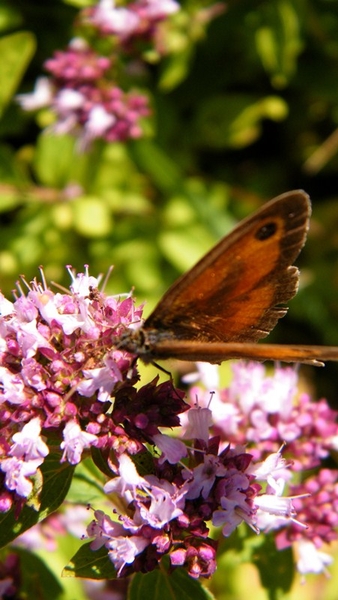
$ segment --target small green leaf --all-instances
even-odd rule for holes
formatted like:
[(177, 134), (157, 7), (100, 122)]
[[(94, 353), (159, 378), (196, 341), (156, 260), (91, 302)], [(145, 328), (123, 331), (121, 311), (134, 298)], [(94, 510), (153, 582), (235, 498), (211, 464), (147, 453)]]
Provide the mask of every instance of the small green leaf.
[(163, 254), (171, 264), (175, 266), (181, 272), (183, 272), (194, 264), (216, 241), (210, 235), (208, 231), (198, 224), (189, 225), (189, 229), (177, 229), (173, 231), (169, 231), (162, 233), (159, 237), (159, 245)]
[(148, 600), (210, 600), (212, 596), (209, 591), (204, 588), (200, 582), (190, 577), (185, 570), (178, 568), (171, 573), (167, 572), (163, 569), (158, 569), (146, 574), (136, 574), (132, 580), (129, 591), (129, 600), (143, 600), (145, 597)]
[(109, 558), (107, 549), (104, 547), (96, 551), (91, 550), (90, 543), (87, 543), (82, 546), (73, 557), (69, 563), (64, 569), (62, 573), (63, 577), (78, 577), (94, 579), (116, 579), (116, 572)]
[(11, 99), (17, 88), (25, 71), (28, 64), (32, 57), (35, 50), (36, 44), (34, 36), (29, 32), (19, 32), (7, 36), (0, 39), (0, 79), (1, 83), (0, 90), (0, 117), (3, 112), (5, 107)]
[(135, 159), (142, 169), (144, 169), (150, 176), (161, 191), (166, 192), (175, 190), (177, 187), (182, 185), (182, 174), (179, 168), (169, 156), (157, 145), (149, 140), (139, 140), (138, 142), (131, 145), (132, 153)]
[(83, 8), (87, 7), (92, 6), (92, 0), (64, 0), (64, 3), (77, 8)]
[(22, 23), (22, 17), (19, 11), (15, 7), (7, 5), (4, 1), (0, 7), (0, 32), (3, 33), (11, 29), (16, 29), (20, 27)]
[(208, 146), (218, 148), (228, 147), (243, 148), (255, 142), (261, 133), (261, 124), (264, 119), (269, 119), (277, 122), (286, 118), (288, 113), (288, 108), (286, 102), (278, 96), (269, 96), (258, 98), (244, 94), (223, 95), (213, 96), (201, 107), (197, 119), (197, 125), (199, 130), (200, 142)]
[(111, 478), (115, 475), (114, 474), (108, 465), (108, 458), (107, 456), (108, 452), (104, 452), (102, 449), (96, 448), (93, 445), (91, 448), (91, 456), (96, 467), (104, 474), (110, 478)]
[(164, 64), (158, 87), (166, 92), (170, 91), (176, 87), (188, 76), (190, 64), (192, 57), (192, 46), (188, 46), (181, 52), (170, 56)]
[(272, 84), (275, 88), (280, 89), (285, 87), (295, 73), (297, 68), (297, 59), (303, 48), (303, 42), (301, 34), (301, 11), (295, 2), (287, 0), (280, 0), (273, 3), (268, 3), (261, 8), (262, 22), (256, 33), (256, 48), (265, 69), (270, 75)]
[[(16, 507), (14, 506), (8, 513), (0, 515), (0, 547), (5, 546), (34, 525), (42, 520), (57, 509), (61, 504), (67, 493), (73, 476), (74, 468), (67, 463), (60, 464), (60, 455), (49, 455), (45, 460), (41, 467), (41, 471), (43, 476), (43, 486), (39, 496), (40, 504), (40, 508), (38, 511), (26, 504), (18, 516), (16, 514)], [(33, 505), (37, 506), (36, 501)]]
[[(103, 491), (104, 480), (101, 474), (92, 462), (90, 458), (89, 458), (77, 465), (67, 497), (67, 501), (85, 506), (89, 504), (96, 506), (107, 498)], [(114, 475), (110, 470), (110, 478)]]
[(26, 502), (26, 506), (32, 508), (38, 512), (41, 506), (40, 497), (41, 490), (43, 485), (43, 479), (42, 475), (41, 470), (38, 469), (36, 473), (32, 478), (33, 482), (33, 488), (32, 492)]
[(142, 451), (134, 455), (129, 456), (135, 465), (139, 475), (143, 476), (155, 473), (154, 458), (150, 452), (146, 451)]
[(74, 212), (74, 228), (82, 235), (91, 238), (101, 237), (107, 235), (112, 232), (113, 224), (111, 210), (106, 202), (101, 197), (87, 196), (85, 197), (77, 198), (72, 204)]
[(74, 140), (71, 136), (61, 135), (57, 136), (47, 132), (39, 136), (34, 157), (34, 166), (36, 177), (42, 184), (53, 187), (62, 188), (69, 183), (69, 174), (74, 160), (80, 160), (80, 157), (74, 159)]
[(20, 548), (16, 548), (15, 551), (20, 557), (20, 575), (21, 579), (20, 586), (20, 597), (25, 598), (33, 598), (41, 600), (58, 600), (64, 597), (64, 590), (55, 576), (41, 559), (37, 556)]
[(291, 547), (282, 551), (278, 551), (276, 547), (275, 542), (272, 536), (266, 535), (257, 553), (254, 553), (252, 560), (259, 571), (262, 585), (269, 591), (270, 598), (279, 598), (281, 591), (285, 593), (290, 590), (294, 576), (294, 562)]

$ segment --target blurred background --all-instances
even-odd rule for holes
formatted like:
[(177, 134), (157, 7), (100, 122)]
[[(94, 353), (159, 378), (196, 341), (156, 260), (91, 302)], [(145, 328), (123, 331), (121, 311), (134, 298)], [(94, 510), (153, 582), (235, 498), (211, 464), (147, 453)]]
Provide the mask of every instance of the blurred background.
[[(115, 267), (105, 290), (113, 295), (134, 289), (137, 301), (146, 301), (146, 316), (172, 282), (206, 252), (239, 221), (274, 196), (295, 188), (305, 189), (312, 197), (313, 213), (308, 241), (297, 263), (301, 269), (301, 287), (286, 316), (269, 338), (269, 342), (338, 345), (338, 3), (333, 0), (230, 0), (224, 3), (212, 3), (205, 0), (188, 0), (159, 23), (156, 35), (130, 48), (115, 46), (88, 24), (81, 12), (96, 4), (85, 0), (49, 1), (0, 0), (0, 288), (9, 299), (21, 273), (29, 280), (38, 276), (38, 265), (43, 265), (47, 280), (70, 286), (65, 264), (81, 272), (87, 263), (93, 276)], [(112, 73), (105, 73), (105, 86), (110, 76), (123, 90), (136, 89), (148, 98), (151, 113), (142, 120), (142, 134), (112, 141), (98, 135), (89, 144), (79, 145), (79, 132), (55, 127), (58, 118), (52, 103), (27, 111), (27, 102), (16, 95), (32, 94), (38, 78), (52, 75), (44, 63), (57, 52), (66, 49), (75, 36), (86, 36), (97, 52), (113, 58)], [(306, 369), (307, 376), (334, 407), (338, 406), (338, 366), (330, 364), (324, 369)], [(53, 86), (62, 86), (53, 73)], [(317, 582), (312, 590), (316, 598)]]

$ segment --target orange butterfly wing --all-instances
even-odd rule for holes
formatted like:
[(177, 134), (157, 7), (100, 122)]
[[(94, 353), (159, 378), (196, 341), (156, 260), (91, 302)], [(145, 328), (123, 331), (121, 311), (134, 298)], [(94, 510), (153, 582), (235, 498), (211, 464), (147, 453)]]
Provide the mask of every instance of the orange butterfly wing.
[(255, 214), (241, 222), (229, 235), (224, 238), (189, 271), (176, 281), (169, 289), (144, 324), (143, 331), (159, 342), (167, 340), (186, 340), (204, 342), (253, 342), (266, 336), (276, 324), (279, 318), (285, 315), (287, 308), (278, 305), (288, 302), (296, 293), (299, 279), (298, 269), (291, 265), (298, 255), (305, 242), (311, 211), (309, 198), (302, 190), (284, 194), (269, 202)]

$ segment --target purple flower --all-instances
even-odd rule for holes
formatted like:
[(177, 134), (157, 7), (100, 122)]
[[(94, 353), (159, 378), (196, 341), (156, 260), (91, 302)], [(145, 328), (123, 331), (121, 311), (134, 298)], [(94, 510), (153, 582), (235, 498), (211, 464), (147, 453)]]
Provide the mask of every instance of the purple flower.
[[(187, 482), (187, 492), (186, 497), (189, 499), (193, 499), (202, 496), (202, 498), (207, 498), (213, 485), (214, 485), (217, 476), (220, 477), (226, 475), (227, 471), (226, 467), (221, 462), (220, 458), (212, 455), (205, 455), (203, 462), (194, 469), (193, 474), (193, 478)], [(187, 477), (191, 478), (187, 473)]]
[(288, 367), (283, 369), (277, 368), (272, 377), (266, 376), (265, 369), (263, 365), (259, 363), (245, 363), (240, 361), (233, 364), (233, 369), (234, 377), (230, 386), (229, 393), (231, 400), (237, 399), (244, 413), (249, 413), (255, 407), (261, 408), (264, 412), (269, 414), (280, 413), (284, 415), (290, 413), (292, 409), (292, 401), (296, 392), (297, 374), (293, 367)]
[[(100, 79), (111, 66), (111, 62), (109, 58), (97, 55), (90, 47), (84, 39), (80, 38), (73, 38), (65, 52), (59, 50), (55, 52), (53, 58), (47, 60), (44, 67), (53, 75), (55, 82), (61, 82), (71, 84), (82, 84), (94, 82)], [(76, 89), (76, 86), (68, 85), (64, 89)]]
[(121, 43), (127, 46), (135, 39), (142, 38), (146, 40), (155, 36), (156, 28), (156, 24), (180, 9), (179, 4), (174, 0), (138, 0), (129, 3), (127, 7), (116, 7), (114, 0), (100, 0), (98, 5), (84, 12), (85, 21), (97, 28), (102, 35), (106, 36), (111, 35), (115, 35)]
[(172, 464), (175, 464), (182, 459), (187, 456), (187, 448), (185, 444), (181, 441), (172, 437), (159, 433), (152, 436), (152, 439), (155, 445), (161, 450), (162, 454), (159, 460), (160, 463), (167, 461)]
[(2, 459), (0, 467), (3, 472), (6, 473), (5, 484), (8, 490), (14, 491), (21, 496), (28, 497), (32, 490), (33, 485), (30, 477), (36, 474), (39, 467), (49, 452), (48, 447), (40, 437), (41, 428), (39, 418), (34, 418), (22, 428), (20, 432), (15, 433), (12, 437), (14, 443), (10, 447), (8, 453), (9, 458)]
[[(64, 51), (58, 50), (45, 63), (45, 69), (50, 73), (50, 78), (40, 78), (37, 82), (33, 94), (19, 94), (17, 99), (24, 110), (35, 110), (48, 107), (55, 116), (55, 123), (48, 129), (57, 134), (71, 133), (77, 137), (79, 150), (86, 151), (94, 140), (101, 139), (107, 142), (123, 141), (143, 136), (142, 120), (150, 115), (149, 101), (145, 94), (131, 89), (123, 90), (119, 81), (126, 82), (126, 73), (132, 74), (135, 63), (142, 66), (142, 47), (146, 44), (153, 47), (156, 54), (164, 53), (164, 44), (159, 41), (158, 25), (181, 8), (175, 0), (137, 0), (125, 6), (115, 6), (114, 0), (102, 0), (95, 6), (86, 8), (80, 12), (77, 25), (89, 39), (82, 37), (74, 38)], [(104, 49), (105, 55), (98, 54), (95, 47), (95, 32), (99, 42), (104, 37), (105, 43), (96, 45)]]
[[(320, 469), (317, 474), (304, 480), (301, 484), (290, 486), (290, 491), (293, 495), (292, 503), (297, 514), (297, 522), (295, 522), (285, 530), (277, 533), (276, 540), (277, 548), (283, 548), (301, 540), (311, 541), (318, 548), (325, 544), (328, 544), (337, 539), (338, 535), (337, 531), (338, 523), (338, 470)], [(299, 527), (299, 521), (307, 526), (305, 527)]]
[(108, 548), (108, 555), (117, 570), (118, 577), (125, 566), (133, 563), (137, 555), (139, 555), (149, 544), (149, 540), (140, 536), (134, 536), (124, 537), (122, 536), (111, 539), (107, 546)]
[(127, 503), (130, 503), (137, 495), (137, 487), (145, 492), (150, 486), (146, 480), (139, 475), (133, 462), (125, 452), (118, 457), (119, 465), (119, 471), (120, 475), (107, 482), (104, 487), (104, 490), (106, 494), (117, 493), (122, 497), (126, 498)]
[(125, 532), (123, 526), (119, 523), (113, 521), (102, 511), (96, 510), (94, 514), (95, 517), (87, 527), (87, 532), (89, 536), (95, 538), (93, 542), (91, 542), (91, 547), (94, 551), (100, 548), (105, 544), (110, 542), (111, 538), (118, 537), (122, 536)]
[(212, 539), (199, 540), (192, 538), (187, 538), (181, 547), (173, 550), (170, 555), (170, 558), (172, 566), (184, 566), (187, 570), (190, 576), (196, 579), (200, 577), (204, 577), (208, 578), (213, 574), (216, 569), (216, 555), (217, 543)]
[[(297, 395), (296, 385), (297, 381), (297, 372), (292, 368), (277, 368), (273, 376), (266, 376), (263, 364), (238, 362), (233, 365), (234, 377), (229, 387), (214, 395), (211, 405), (212, 409), (213, 431), (227, 443), (240, 444), (252, 444), (251, 452), (256, 460), (262, 460), (269, 454), (277, 452), (283, 443), (287, 442), (287, 451), (292, 458), (294, 469), (314, 468), (337, 446), (338, 432), (337, 417), (338, 413), (330, 408), (325, 400), (313, 403), (308, 394)], [(194, 387), (192, 393), (192, 402), (195, 403), (196, 394), (209, 404), (210, 395)]]
[(6, 475), (5, 480), (5, 484), (8, 490), (15, 491), (19, 496), (28, 497), (33, 489), (33, 483), (29, 478), (37, 473), (37, 470), (43, 461), (39, 459), (25, 461), (14, 456), (13, 457), (5, 459), (1, 461), (1, 469)]
[[(314, 469), (337, 445), (338, 433), (335, 413), (323, 399), (315, 405), (306, 394), (296, 395), (295, 371), (278, 369), (274, 376), (266, 376), (261, 366), (239, 364), (233, 383), (224, 390), (201, 391), (198, 402), (194, 399), (199, 387), (194, 386), (192, 408), (185, 403), (183, 392), (174, 388), (171, 379), (160, 384), (158, 376), (148, 384), (135, 387), (138, 377), (134, 356), (118, 349), (120, 336), (129, 328), (140, 324), (142, 309), (135, 306), (131, 296), (106, 296), (99, 288), (99, 280), (89, 275), (87, 267), (83, 274), (75, 275), (69, 266), (71, 280), (70, 292), (54, 293), (48, 287), (42, 272), (42, 282), (24, 283), (28, 291), (25, 295), (19, 286), (15, 303), (7, 303), (0, 297), (5, 313), (0, 318), (1, 469), (5, 487), (0, 499), (0, 511), (5, 512), (13, 506), (19, 511), (37, 483), (44, 486), (42, 464), (52, 446), (54, 452), (59, 442), (59, 459), (76, 466), (92, 448), (92, 456), (105, 474), (112, 477), (104, 486), (104, 492), (117, 500), (109, 512), (95, 511), (93, 520), (87, 529), (93, 551), (104, 546), (120, 578), (157, 568), (163, 556), (169, 555), (172, 568), (182, 565), (192, 577), (208, 577), (215, 571), (217, 543), (209, 538), (209, 526), (220, 527), (224, 536), (228, 536), (244, 521), (257, 533), (272, 531), (278, 548), (292, 546), (298, 550), (298, 567), (301, 573), (324, 571), (330, 559), (319, 549), (337, 538), (338, 514), (338, 473), (320, 468), (317, 474), (307, 477), (303, 469)], [(291, 467), (302, 472), (301, 484), (291, 485)], [(215, 370), (203, 374), (204, 385), (217, 383)], [(164, 427), (177, 430), (190, 445), (162, 431)], [(282, 456), (282, 450), (296, 458), (294, 462)], [(182, 416), (187, 412), (186, 422), (181, 429)], [(284, 496), (286, 481), (290, 487)]]
[(108, 555), (117, 570), (117, 575), (120, 576), (122, 571), (126, 565), (132, 564), (136, 557), (152, 542), (149, 538), (142, 535), (142, 531), (139, 527), (135, 529), (135, 535), (132, 533), (121, 524), (113, 521), (101, 511), (95, 511), (95, 518), (87, 528), (87, 532), (90, 537), (95, 536), (95, 540), (91, 543), (91, 547), (94, 551), (105, 545), (108, 550)]
[(172, 485), (168, 482), (158, 482), (152, 485), (149, 491), (150, 503), (148, 507), (145, 503), (139, 505), (139, 513), (137, 511), (136, 516), (139, 514), (140, 518), (145, 523), (156, 529), (161, 529), (172, 520), (178, 517), (182, 514), (182, 509), (179, 507), (182, 502), (183, 495)]
[(296, 544), (297, 558), (297, 569), (300, 574), (305, 575), (311, 573), (320, 574), (318, 573), (323, 573), (329, 576), (329, 574), (326, 567), (333, 563), (333, 557), (324, 552), (318, 550), (312, 542), (305, 540), (301, 540)]
[(54, 91), (52, 83), (48, 77), (41, 77), (37, 79), (35, 86), (34, 92), (26, 94), (19, 94), (16, 98), (18, 102), (24, 110), (28, 111), (32, 111), (40, 109), (46, 107), (50, 105), (53, 99)]
[[(75, 38), (65, 51), (56, 51), (54, 57), (46, 61), (45, 68), (50, 72), (51, 76), (50, 80), (42, 79), (33, 94), (19, 95), (18, 100), (23, 108), (27, 110), (48, 106), (55, 115), (55, 123), (49, 128), (57, 134), (71, 133), (77, 136), (80, 150), (86, 150), (95, 139), (103, 139), (108, 142), (117, 141), (123, 141), (130, 138), (139, 138), (142, 134), (141, 119), (150, 115), (148, 100), (144, 94), (131, 91), (125, 92), (120, 88), (110, 74), (113, 62), (112, 58), (98, 55), (83, 39)], [(138, 19), (136, 15), (132, 17)]]
[(0, 380), (2, 387), (1, 402), (5, 402), (7, 401), (12, 404), (21, 404), (25, 399), (25, 386), (22, 378), (19, 374), (15, 374), (11, 373), (8, 369), (4, 367), (0, 367)]
[(187, 413), (188, 425), (184, 434), (184, 438), (189, 439), (198, 439), (203, 440), (207, 444), (209, 438), (210, 432), (210, 427), (212, 423), (212, 411), (208, 408), (192, 407)]
[(110, 354), (111, 356), (107, 355), (103, 360), (106, 366), (90, 369), (83, 369), (83, 373), (84, 379), (78, 384), (77, 389), (78, 393), (84, 396), (91, 397), (96, 391), (98, 401), (103, 402), (109, 401), (113, 389), (118, 381), (122, 381), (123, 378), (120, 370), (118, 366), (119, 362), (124, 359), (124, 355), (121, 351), (116, 351)]
[(15, 433), (12, 438), (14, 442), (9, 453), (9, 454), (18, 458), (23, 458), (27, 461), (38, 459), (42, 459), (50, 453), (48, 447), (40, 437), (41, 429), (40, 418), (34, 418), (25, 425), (20, 432)]
[(88, 21), (99, 29), (102, 34), (114, 34), (123, 39), (128, 37), (135, 33), (139, 27), (140, 19), (136, 13), (125, 7), (116, 7), (113, 0), (101, 0), (91, 11)]
[[(294, 518), (297, 514), (293, 504), (293, 498), (287, 497), (282, 497), (277, 494), (263, 494), (257, 496), (254, 500), (255, 506), (259, 508), (256, 522), (259, 528), (263, 529), (263, 522), (265, 530), (273, 528), (279, 527), (287, 521)], [(265, 512), (277, 518), (274, 523), (271, 519), (267, 528), (264, 518), (260, 522), (260, 511)]]
[(97, 442), (97, 437), (93, 434), (82, 431), (78, 424), (74, 421), (68, 421), (64, 429), (63, 436), (64, 434), (64, 441), (59, 445), (64, 451), (61, 461), (63, 462), (67, 459), (70, 464), (74, 465), (80, 462), (82, 453), (85, 448), (88, 448)]
[[(3, 303), (4, 313), (0, 318), (0, 383), (1, 422), (3, 439), (2, 450), (2, 469), (6, 474), (5, 484), (7, 489), (25, 497), (30, 493), (32, 486), (30, 479), (49, 452), (47, 434), (48, 430), (52, 428), (65, 437), (59, 448), (63, 451), (63, 459), (75, 464), (80, 461), (83, 450), (93, 444), (103, 446), (114, 438), (107, 436), (120, 426), (106, 415), (105, 403), (110, 402), (116, 385), (123, 383), (130, 373), (133, 357), (113, 348), (113, 341), (127, 326), (140, 320), (141, 310), (134, 307), (132, 298), (108, 298), (98, 290), (98, 280), (87, 273), (75, 276), (69, 268), (72, 279), (71, 293), (54, 293), (48, 289), (46, 283), (26, 282), (28, 293), (17, 298), (14, 303)], [(125, 435), (117, 429), (117, 436)]]
[(254, 529), (254, 519), (255, 509), (249, 501), (250, 496), (247, 494), (249, 487), (249, 478), (243, 474), (237, 473), (230, 474), (219, 482), (217, 491), (219, 498), (221, 508), (214, 511), (212, 520), (214, 525), (222, 527), (222, 532), (225, 537), (229, 536), (239, 524), (246, 520)]

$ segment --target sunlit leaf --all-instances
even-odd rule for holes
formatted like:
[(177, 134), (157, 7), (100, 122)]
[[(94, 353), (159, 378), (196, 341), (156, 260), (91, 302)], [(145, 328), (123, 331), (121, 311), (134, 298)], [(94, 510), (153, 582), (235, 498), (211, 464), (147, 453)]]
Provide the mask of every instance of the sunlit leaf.
[(45, 563), (39, 557), (32, 553), (17, 547), (16, 551), (19, 555), (21, 568), (20, 573), (21, 578), (20, 587), (21, 594), (26, 598), (33, 598), (41, 600), (61, 600), (64, 596), (64, 591), (59, 580), (55, 576)]
[(146, 574), (136, 574), (132, 580), (129, 592), (129, 600), (143, 600), (145, 597), (148, 600), (212, 600), (213, 596), (207, 589), (202, 586), (201, 582), (192, 578), (182, 569), (177, 569), (170, 573), (162, 569)]
[(0, 515), (0, 547), (4, 546), (31, 527), (45, 518), (59, 507), (63, 501), (68, 491), (73, 476), (74, 468), (67, 463), (60, 464), (60, 455), (48, 455), (41, 467), (41, 471), (43, 476), (43, 487), (39, 491), (39, 500), (40, 506), (38, 510), (26, 505), (18, 515), (16, 513), (16, 507), (7, 513)]
[(90, 550), (90, 542), (81, 546), (77, 553), (74, 555), (68, 565), (63, 569), (63, 577), (78, 577), (94, 579), (114, 579), (116, 576), (116, 572), (109, 558), (107, 549), (104, 547), (96, 551)]
[(3, 37), (0, 41), (0, 54), (1, 58), (0, 65), (0, 79), (1, 83), (0, 90), (0, 116), (15, 92), (20, 82), (24, 72), (34, 53), (36, 44), (33, 34), (29, 32), (19, 32)]
[(262, 121), (267, 118), (276, 121), (284, 120), (288, 113), (287, 105), (282, 98), (275, 96), (270, 96), (258, 99), (245, 95), (226, 95), (211, 97), (208, 102), (204, 103), (199, 112), (196, 125), (198, 129), (200, 143), (211, 147), (220, 148), (224, 147), (243, 148), (255, 142), (261, 133)]
[(289, 0), (279, 0), (262, 7), (261, 13), (262, 17), (262, 24), (257, 31), (256, 38), (257, 50), (261, 58), (264, 67), (271, 77), (272, 83), (276, 88), (283, 88), (288, 84), (291, 78), (296, 72), (298, 56), (303, 48), (303, 41), (301, 37), (299, 8), (296, 3)]
[(91, 196), (77, 198), (72, 204), (74, 212), (74, 225), (76, 230), (83, 236), (91, 238), (98, 238), (109, 234), (112, 230), (113, 226), (112, 215), (108, 205), (102, 198)]
[(271, 598), (278, 597), (278, 591), (288, 592), (292, 584), (294, 576), (294, 564), (292, 551), (291, 547), (279, 552), (276, 547), (275, 540), (270, 536), (266, 535), (263, 542), (256, 555), (253, 556), (253, 562), (256, 566), (260, 574), (261, 582), (264, 587), (269, 590)]

